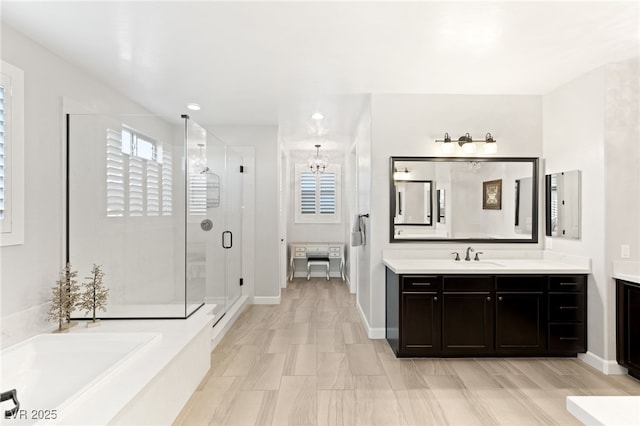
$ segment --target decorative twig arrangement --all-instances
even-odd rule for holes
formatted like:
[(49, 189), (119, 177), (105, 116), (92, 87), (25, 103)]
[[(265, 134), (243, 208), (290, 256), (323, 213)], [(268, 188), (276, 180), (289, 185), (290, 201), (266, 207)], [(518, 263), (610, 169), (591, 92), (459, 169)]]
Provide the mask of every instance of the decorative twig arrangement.
[(68, 329), (70, 325), (70, 316), (76, 304), (79, 287), (77, 283), (77, 271), (73, 271), (70, 264), (68, 262), (65, 267), (60, 273), (56, 285), (52, 287), (51, 304), (47, 319), (58, 322), (58, 331), (63, 331), (63, 325)]
[(96, 310), (106, 311), (106, 306), (109, 289), (106, 288), (103, 282), (104, 275), (100, 266), (94, 264), (91, 272), (91, 276), (84, 278), (88, 281), (83, 282), (83, 290), (80, 296), (79, 301), (76, 306), (81, 310), (87, 313), (92, 312), (92, 324), (96, 324), (98, 320), (96, 320)]
[(52, 287), (51, 304), (48, 314), (49, 320), (58, 322), (58, 333), (71, 327), (70, 319), (71, 314), (75, 308), (88, 312), (92, 312), (92, 320), (90, 324), (97, 324), (96, 315), (97, 310), (106, 310), (107, 296), (109, 291), (104, 285), (103, 280), (104, 274), (100, 266), (94, 264), (91, 272), (91, 276), (85, 278), (83, 285), (83, 290), (80, 294), (80, 287), (77, 283), (77, 271), (73, 271), (69, 262), (60, 273), (56, 285)]

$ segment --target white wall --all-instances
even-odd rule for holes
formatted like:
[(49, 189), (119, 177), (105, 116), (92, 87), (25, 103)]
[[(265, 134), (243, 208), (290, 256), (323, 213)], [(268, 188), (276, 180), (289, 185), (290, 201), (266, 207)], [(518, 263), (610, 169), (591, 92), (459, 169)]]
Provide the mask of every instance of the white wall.
[[(606, 277), (611, 277), (612, 262), (618, 260), (631, 260), (640, 261), (640, 100), (639, 90), (640, 62), (637, 58), (626, 62), (610, 64), (606, 67), (605, 131), (604, 135), (605, 145), (605, 213), (606, 227), (605, 244), (606, 250), (605, 257)], [(614, 285), (611, 281), (608, 287), (607, 300), (612, 301), (607, 305), (606, 315), (608, 336), (615, 336), (615, 310), (612, 305), (615, 298)], [(615, 339), (611, 337), (606, 340), (605, 352), (612, 361), (615, 357)], [(621, 259), (621, 248), (622, 244), (630, 246), (630, 259)]]
[(1, 267), (1, 284), (2, 348), (34, 334), (52, 329), (52, 324), (45, 321), (50, 289), (54, 284), (64, 263), (63, 165), (63, 123), (62, 96), (70, 97), (97, 112), (144, 113), (143, 109), (112, 88), (105, 85), (21, 35), (3, 23), (1, 30), (2, 40), (2, 59), (24, 71), (25, 85), (25, 241), (23, 245), (0, 248)]
[(546, 163), (545, 173), (582, 170), (582, 235), (580, 240), (548, 239), (548, 244), (553, 250), (591, 257), (593, 274), (589, 278), (588, 297), (588, 351), (602, 362), (603, 370), (615, 364), (615, 294), (611, 271), (611, 261), (620, 259), (620, 244), (629, 244), (631, 249), (631, 259), (638, 260), (640, 248), (640, 179), (638, 171), (639, 158), (638, 93), (638, 59), (601, 67), (570, 82), (544, 96), (544, 140), (543, 151)]
[[(373, 174), (372, 173), (372, 121), (371, 102), (363, 112), (358, 125), (355, 139), (357, 163), (356, 177), (358, 189), (357, 200), (357, 214), (368, 214), (369, 218), (364, 218), (365, 232), (365, 244), (356, 248), (357, 252), (357, 292), (356, 296), (358, 309), (366, 325), (370, 329), (370, 321), (373, 307), (371, 297), (371, 274), (372, 240), (373, 230), (376, 225), (376, 217), (372, 215)], [(355, 215), (350, 220), (356, 220)], [(384, 314), (384, 305), (382, 308)]]
[[(383, 338), (385, 321), (385, 276), (382, 255), (382, 249), (423, 248), (428, 249), (461, 250), (463, 245), (449, 243), (389, 244), (389, 156), (440, 156), (440, 144), (435, 143), (435, 139), (442, 139), (446, 131), (453, 137), (468, 132), (477, 139), (490, 132), (498, 142), (498, 156), (539, 157), (542, 152), (542, 105), (540, 96), (513, 96), (489, 95), (485, 96), (445, 95), (373, 95), (372, 100), (371, 231), (371, 281), (362, 283), (360, 290), (370, 295), (368, 302), (358, 297), (370, 327), (370, 334)], [(542, 243), (534, 244), (507, 244), (493, 245), (473, 244), (474, 248), (508, 249), (515, 247), (529, 249), (542, 248)]]
[(605, 312), (607, 305), (607, 280), (605, 276), (604, 247), (605, 243), (604, 130), (604, 103), (605, 97), (604, 68), (600, 68), (562, 86), (544, 97), (543, 109), (544, 135), (543, 153), (545, 158), (545, 174), (574, 170), (582, 170), (582, 238), (578, 240), (561, 239), (557, 238), (547, 242), (547, 247), (555, 251), (580, 255), (592, 258), (592, 274), (589, 278), (588, 289), (588, 350), (601, 358), (605, 357), (604, 343), (606, 338)]
[(208, 129), (230, 146), (255, 147), (255, 224), (254, 269), (255, 273), (254, 292), (254, 303), (278, 303), (280, 295), (279, 274), (279, 251), (278, 216), (279, 206), (278, 179), (279, 171), (278, 130), (276, 126), (212, 126)]

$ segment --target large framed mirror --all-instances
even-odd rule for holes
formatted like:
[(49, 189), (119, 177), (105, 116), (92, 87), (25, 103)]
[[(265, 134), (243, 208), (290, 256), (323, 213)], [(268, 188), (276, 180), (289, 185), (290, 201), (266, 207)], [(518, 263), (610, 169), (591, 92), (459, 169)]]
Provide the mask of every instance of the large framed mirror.
[(390, 157), (390, 243), (441, 242), (528, 243), (538, 243), (538, 158), (528, 157), (491, 158), (467, 157)]

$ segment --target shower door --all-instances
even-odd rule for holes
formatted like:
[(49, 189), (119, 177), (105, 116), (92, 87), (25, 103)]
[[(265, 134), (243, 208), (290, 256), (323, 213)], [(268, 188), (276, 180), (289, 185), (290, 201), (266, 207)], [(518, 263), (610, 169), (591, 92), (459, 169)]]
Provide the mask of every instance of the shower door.
[(242, 212), (243, 206), (242, 163), (242, 159), (241, 155), (228, 146), (227, 148), (226, 155), (227, 171), (227, 189), (226, 193), (227, 205), (226, 211), (227, 215), (226, 225), (226, 229), (224, 237), (224, 245), (227, 271), (226, 288), (227, 295), (226, 302), (227, 311), (231, 305), (236, 302), (242, 293), (240, 284), (242, 276)]

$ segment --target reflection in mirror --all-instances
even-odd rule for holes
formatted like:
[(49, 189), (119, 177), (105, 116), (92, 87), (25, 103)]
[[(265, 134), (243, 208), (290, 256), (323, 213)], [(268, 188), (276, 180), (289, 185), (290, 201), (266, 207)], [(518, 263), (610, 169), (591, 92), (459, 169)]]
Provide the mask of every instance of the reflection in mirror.
[(437, 192), (437, 222), (443, 224), (445, 223), (445, 190), (443, 189), (438, 189)]
[(432, 210), (431, 181), (421, 181), (395, 180), (396, 196), (396, 207), (394, 223), (424, 226), (432, 226)]
[(546, 188), (546, 235), (551, 236), (572, 239), (580, 239), (581, 233), (581, 180), (580, 171), (576, 170), (574, 171), (551, 174), (545, 176)]
[(533, 220), (531, 198), (527, 196), (521, 196), (521, 194), (532, 194), (532, 186), (533, 182), (531, 177), (523, 177), (515, 180), (515, 232), (518, 234), (530, 235), (532, 228)]
[[(537, 224), (537, 180), (538, 158), (472, 158), (454, 157), (450, 158), (436, 157), (391, 157), (390, 172), (390, 242), (446, 241), (495, 242), (512, 242), (535, 243), (538, 237)], [(436, 202), (435, 221), (425, 215), (424, 223), (417, 223), (406, 218), (409, 214), (408, 206), (414, 204), (426, 206), (424, 195), (427, 191), (425, 187), (415, 191), (401, 190), (396, 174), (397, 170), (409, 170), (410, 174), (404, 177), (402, 182), (429, 182), (429, 192)], [(498, 203), (488, 208), (483, 190), (490, 182), (499, 182), (502, 190), (497, 193), (500, 198)]]

